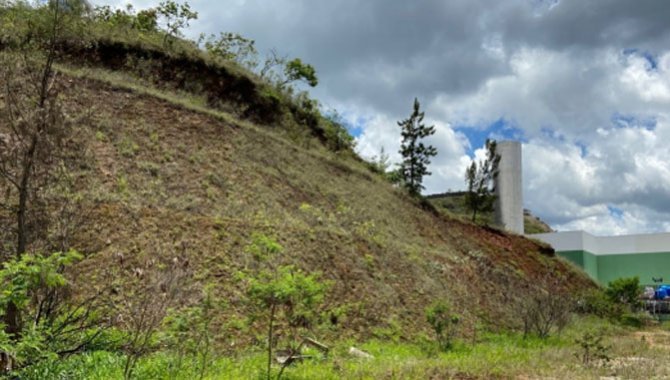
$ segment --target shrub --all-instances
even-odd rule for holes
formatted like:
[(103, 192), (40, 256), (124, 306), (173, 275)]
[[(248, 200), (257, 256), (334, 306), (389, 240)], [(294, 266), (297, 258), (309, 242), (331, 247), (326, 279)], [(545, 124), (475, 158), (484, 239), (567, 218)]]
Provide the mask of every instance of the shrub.
[(353, 150), (355, 146), (355, 139), (349, 132), (346, 127), (346, 122), (342, 116), (336, 111), (331, 111), (322, 117), (322, 126), (324, 137), (326, 141), (326, 145), (333, 151)]
[(576, 305), (576, 311), (585, 314), (591, 314), (602, 318), (619, 319), (623, 312), (623, 309), (620, 304), (614, 302), (606, 295), (604, 290), (599, 288), (600, 289), (591, 289), (579, 295)]
[(194, 371), (200, 379), (204, 378), (206, 372), (213, 359), (212, 354), (214, 331), (212, 323), (216, 314), (221, 311), (223, 305), (214, 299), (211, 285), (204, 288), (200, 302), (193, 306), (172, 310), (164, 320), (166, 329), (164, 343), (176, 353), (176, 363), (171, 364), (171, 377), (176, 379), (183, 368), (184, 360), (190, 357), (195, 366)]
[(590, 366), (597, 360), (610, 361), (609, 353), (610, 347), (603, 344), (602, 342), (603, 336), (594, 334), (587, 332), (581, 337), (576, 339), (575, 342), (580, 347), (580, 351), (574, 354), (581, 361), (584, 366)]
[(452, 314), (449, 305), (442, 301), (437, 301), (427, 308), (425, 312), (427, 321), (431, 326), (435, 333), (438, 345), (441, 350), (446, 351), (452, 348), (453, 340), (456, 333), (456, 329), (460, 321), (459, 316)]
[(639, 297), (641, 293), (641, 288), (639, 282), (639, 277), (635, 276), (636, 277), (620, 278), (610, 282), (605, 290), (606, 296), (613, 302), (622, 304), (628, 307), (632, 311), (636, 310), (640, 307)]
[(0, 313), (6, 316), (12, 308), (20, 330), (13, 334), (0, 329), (0, 350), (13, 358), (17, 367), (32, 365), (45, 360), (52, 360), (86, 350), (89, 346), (95, 346), (101, 344), (99, 337), (106, 325), (104, 321), (94, 318), (101, 309), (98, 294), (82, 301), (75, 301), (69, 298), (68, 282), (62, 272), (66, 268), (83, 257), (73, 250), (66, 253), (56, 253), (46, 256), (26, 254), (5, 262), (0, 272), (0, 282), (4, 290), (0, 293)]
[(550, 292), (543, 289), (536, 289), (534, 292), (526, 296), (518, 305), (518, 311), (523, 323), (523, 327), (524, 337), (533, 334), (542, 339), (546, 339), (554, 332), (560, 333), (569, 321), (571, 313), (573, 309), (573, 302), (572, 298), (568, 293)]

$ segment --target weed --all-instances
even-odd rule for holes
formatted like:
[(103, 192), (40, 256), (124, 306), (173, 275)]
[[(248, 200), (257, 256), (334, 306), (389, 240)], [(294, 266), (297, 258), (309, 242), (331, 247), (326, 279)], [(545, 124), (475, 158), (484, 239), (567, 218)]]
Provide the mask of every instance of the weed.
[(373, 271), (374, 269), (375, 260), (374, 256), (370, 254), (366, 254), (364, 257), (365, 264), (367, 268), (369, 271)]
[(160, 139), (160, 138), (159, 134), (155, 131), (154, 131), (150, 133), (149, 138), (150, 142), (155, 145), (157, 145)]
[(119, 152), (122, 156), (127, 158), (131, 158), (135, 156), (139, 150), (139, 145), (132, 140), (129, 136), (124, 136), (119, 142), (117, 146)]
[(117, 176), (117, 182), (116, 186), (117, 188), (117, 192), (124, 197), (127, 197), (129, 194), (129, 189), (128, 180), (126, 176), (127, 175), (121, 174)]
[(391, 342), (398, 343), (403, 335), (403, 329), (400, 321), (395, 317), (391, 317), (386, 320), (385, 325), (373, 328), (371, 333), (377, 338), (390, 340)]
[(106, 136), (103, 131), (97, 130), (95, 134), (95, 137), (97, 141), (102, 142), (106, 141)]
[(587, 332), (574, 341), (580, 347), (580, 351), (574, 354), (581, 362), (585, 366), (591, 366), (597, 361), (604, 361), (606, 362), (610, 360), (609, 354), (610, 348), (602, 343), (603, 337), (600, 335)]

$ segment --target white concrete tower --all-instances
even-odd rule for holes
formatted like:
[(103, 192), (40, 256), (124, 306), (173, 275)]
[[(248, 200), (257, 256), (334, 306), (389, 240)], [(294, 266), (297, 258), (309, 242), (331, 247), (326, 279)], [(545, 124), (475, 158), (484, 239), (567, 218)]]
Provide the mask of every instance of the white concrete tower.
[(524, 233), (523, 199), (522, 190), (522, 147), (520, 142), (516, 141), (501, 141), (497, 143), (497, 152), (501, 158), (499, 165), (499, 172), (495, 186), (497, 198), (495, 205), (495, 220), (496, 224), (509, 231), (520, 234)]

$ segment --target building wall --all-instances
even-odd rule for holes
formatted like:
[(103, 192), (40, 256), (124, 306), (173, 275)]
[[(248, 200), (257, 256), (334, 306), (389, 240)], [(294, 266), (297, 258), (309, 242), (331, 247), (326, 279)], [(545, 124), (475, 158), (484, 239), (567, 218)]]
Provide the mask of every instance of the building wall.
[(558, 255), (565, 258), (569, 261), (573, 263), (584, 270), (591, 278), (597, 281), (600, 281), (598, 256), (594, 255), (588, 251), (577, 250), (573, 251), (561, 251), (557, 252)]
[[(583, 267), (586, 273), (590, 275), (592, 278), (601, 283), (606, 284), (606, 282), (603, 282), (600, 271), (600, 257), (602, 256), (597, 256), (590, 252), (584, 250), (583, 255), (584, 265)], [(630, 277), (629, 275), (625, 277)]]
[(670, 252), (657, 252), (655, 253), (641, 253), (608, 255), (598, 256), (598, 277), (597, 279), (600, 283), (605, 284), (618, 278), (624, 277), (639, 276), (641, 284), (648, 285), (653, 284), (652, 278), (663, 278), (664, 282), (670, 282)]
[(558, 255), (564, 257), (583, 269), (590, 277), (604, 285), (618, 278), (638, 276), (642, 284), (649, 285), (653, 284), (652, 278), (663, 278), (664, 282), (670, 282), (670, 233), (619, 236), (609, 237), (597, 237), (580, 231), (554, 233), (533, 235), (530, 237), (550, 243)]

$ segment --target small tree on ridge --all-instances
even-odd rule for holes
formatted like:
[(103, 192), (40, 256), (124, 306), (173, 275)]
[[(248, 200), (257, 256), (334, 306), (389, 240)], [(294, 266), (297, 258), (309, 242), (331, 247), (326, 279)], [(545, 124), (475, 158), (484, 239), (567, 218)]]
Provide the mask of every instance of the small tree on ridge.
[(423, 188), (422, 184), (423, 176), (432, 174), (426, 169), (430, 163), (430, 157), (437, 155), (436, 147), (423, 145), (422, 139), (435, 133), (434, 126), (427, 127), (423, 124), (424, 112), (420, 112), (420, 105), (418, 99), (414, 99), (413, 112), (409, 118), (398, 122), (398, 124), (401, 128), (402, 143), (399, 151), (403, 158), (399, 168), (402, 182), (411, 195), (419, 195)]
[(493, 210), (493, 206), (496, 198), (495, 193), (495, 181), (498, 175), (498, 168), (500, 160), (500, 155), (496, 152), (497, 144), (495, 140), (487, 139), (486, 144), (487, 158), (483, 161), (479, 161), (479, 165), (474, 159), (470, 166), (466, 171), (465, 179), (468, 186), (465, 201), (467, 208), (472, 211), (472, 221), (475, 221), (478, 212), (489, 212)]

